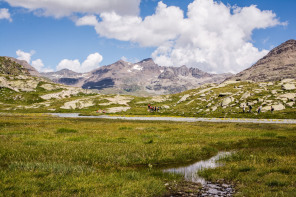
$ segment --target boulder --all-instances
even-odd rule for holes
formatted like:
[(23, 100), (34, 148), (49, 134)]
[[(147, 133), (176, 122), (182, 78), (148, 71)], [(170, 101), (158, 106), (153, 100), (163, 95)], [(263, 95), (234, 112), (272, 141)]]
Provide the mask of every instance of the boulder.
[(211, 109), (213, 110), (211, 111), (216, 111), (217, 110), (217, 106), (213, 106)]
[(287, 94), (283, 94), (278, 97), (281, 98), (285, 98), (291, 100), (295, 98), (296, 96), (296, 94), (294, 93), (285, 93)]
[(289, 83), (282, 85), (282, 89), (285, 90), (294, 90), (295, 89), (295, 85), (290, 83)]
[(277, 91), (276, 90), (272, 90), (271, 93), (273, 94), (277, 94)]
[(283, 83), (289, 83), (294, 81), (294, 79), (284, 79), (280, 81)]
[(240, 99), (240, 100), (244, 100), (251, 96), (250, 92), (245, 92)]
[(234, 101), (234, 98), (232, 97), (227, 97), (225, 98), (224, 98), (221, 104), (222, 107), (228, 106), (230, 103)]
[(177, 103), (179, 103), (183, 102), (189, 97), (191, 96), (188, 94), (184, 95)]
[(79, 99), (77, 100), (76, 100), (64, 103), (64, 105), (59, 108), (64, 109), (80, 109), (87, 108), (91, 106), (94, 106), (94, 104), (92, 100), (87, 100), (87, 99), (85, 100)]
[(286, 107), (282, 104), (278, 104), (276, 105), (270, 105), (263, 107), (261, 111), (264, 112), (271, 111), (271, 106), (274, 108), (274, 111), (278, 111), (286, 109), (284, 108)]
[(245, 103), (241, 103), (240, 106), (240, 108), (247, 107), (247, 104)]
[(296, 104), (294, 103), (296, 102), (289, 102), (285, 104), (288, 106), (291, 107)]
[(273, 107), (275, 111), (279, 111), (285, 109), (285, 106), (283, 104), (279, 104), (277, 105), (273, 105)]
[(171, 108), (167, 105), (163, 105), (162, 108), (166, 109), (170, 109)]

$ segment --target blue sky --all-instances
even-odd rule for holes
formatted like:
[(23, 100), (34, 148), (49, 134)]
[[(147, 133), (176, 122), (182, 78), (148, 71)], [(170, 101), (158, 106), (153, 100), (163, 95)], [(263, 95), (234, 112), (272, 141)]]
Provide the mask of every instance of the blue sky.
[(30, 1), (22, 0), (0, 0), (0, 56), (8, 56), (17, 57), (28, 61), (41, 71), (55, 70), (65, 68), (69, 68), (78, 72), (86, 72), (103, 65), (107, 65), (121, 59), (131, 62), (136, 62), (151, 56), (159, 65), (168, 66), (177, 66), (186, 65), (192, 67), (197, 67), (203, 70), (214, 73), (231, 72), (238, 72), (250, 66), (274, 47), (290, 39), (296, 39), (296, 19), (295, 14), (296, 0), (224, 0), (220, 1), (210, 0), (165, 0), (161, 1), (153, 0), (111, 0), (109, 5), (99, 4), (105, 0), (89, 0), (90, 7), (79, 0), (72, 0), (77, 6), (67, 5), (61, 0), (52, 0), (51, 4), (44, 0), (34, 0)]

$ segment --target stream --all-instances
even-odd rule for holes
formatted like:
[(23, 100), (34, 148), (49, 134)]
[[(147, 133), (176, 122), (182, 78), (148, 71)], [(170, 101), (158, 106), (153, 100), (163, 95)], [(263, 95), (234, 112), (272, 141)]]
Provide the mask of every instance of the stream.
[[(207, 160), (203, 160), (195, 163), (191, 165), (182, 167), (166, 169), (162, 172), (169, 173), (181, 174), (183, 175), (185, 180), (189, 182), (197, 183), (201, 183), (202, 184), (202, 188), (199, 192), (197, 196), (215, 196), (220, 197), (233, 196), (234, 192), (235, 192), (234, 187), (233, 185), (228, 184), (223, 181), (219, 181), (218, 183), (214, 183), (206, 181), (206, 180), (198, 175), (198, 172), (205, 169), (214, 168), (224, 165), (218, 161), (218, 160), (233, 154), (233, 152), (219, 152), (217, 155)], [(177, 195), (171, 195), (174, 196), (196, 196), (193, 194), (191, 194), (179, 192), (178, 193)]]
[(163, 171), (166, 172), (178, 174), (183, 174), (186, 181), (194, 182), (197, 183), (206, 184), (206, 180), (198, 175), (198, 172), (205, 169), (211, 168), (215, 168), (221, 166), (222, 164), (218, 162), (217, 161), (222, 158), (228, 156), (232, 154), (231, 152), (219, 152), (217, 155), (207, 160), (203, 160), (195, 163), (191, 165), (182, 167), (166, 169)]
[(88, 116), (80, 116), (79, 113), (48, 113), (46, 114), (51, 115), (63, 118), (90, 118), (111, 119), (131, 120), (158, 121), (163, 121), (184, 122), (220, 122), (247, 123), (255, 123), (260, 124), (258, 123), (277, 124), (296, 124), (296, 119), (259, 119), (237, 118), (207, 118), (185, 117), (164, 117), (158, 116), (160, 117), (138, 116), (112, 116), (108, 115)]

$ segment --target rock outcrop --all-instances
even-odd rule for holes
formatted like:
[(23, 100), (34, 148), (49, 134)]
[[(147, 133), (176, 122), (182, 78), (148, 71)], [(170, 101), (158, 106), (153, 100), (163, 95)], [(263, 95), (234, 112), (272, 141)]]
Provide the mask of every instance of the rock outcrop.
[(33, 67), (23, 60), (19, 60), (15, 58), (11, 57), (1, 57), (0, 55), (0, 74), (15, 75), (25, 75), (40, 76), (40, 73)]

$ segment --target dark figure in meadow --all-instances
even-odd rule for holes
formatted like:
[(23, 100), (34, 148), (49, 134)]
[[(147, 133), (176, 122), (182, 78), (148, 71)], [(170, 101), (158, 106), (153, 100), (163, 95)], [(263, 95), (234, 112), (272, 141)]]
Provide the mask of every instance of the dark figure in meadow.
[(272, 105), (271, 108), (271, 113), (273, 113), (274, 109)]
[(252, 111), (252, 107), (253, 106), (249, 105), (249, 113), (253, 112)]
[(257, 111), (258, 113), (259, 114), (260, 114), (262, 107), (263, 106), (259, 106)]

